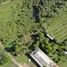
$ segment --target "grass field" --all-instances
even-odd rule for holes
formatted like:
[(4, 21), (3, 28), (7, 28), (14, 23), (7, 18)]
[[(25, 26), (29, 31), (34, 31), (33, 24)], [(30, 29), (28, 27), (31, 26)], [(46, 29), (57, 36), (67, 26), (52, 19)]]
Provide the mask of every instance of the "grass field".
[(15, 57), (16, 60), (22, 64), (24, 64), (24, 63), (28, 65), (30, 66), (28, 67), (37, 67), (36, 63), (35, 63), (31, 61), (29, 61), (29, 59), (26, 55), (22, 54), (21, 56)]
[(12, 61), (9, 61), (3, 65), (0, 65), (0, 67), (19, 67), (15, 65)]
[[(43, 24), (43, 25), (48, 33), (58, 41), (56, 42), (63, 42), (66, 38), (67, 40), (67, 7), (62, 9), (61, 9), (59, 14), (56, 15), (56, 17), (47, 21), (45, 21), (47, 22)], [(63, 57), (60, 57), (63, 59), (59, 62), (58, 66), (59, 64), (59, 67), (67, 67), (67, 58)]]
[[(62, 57), (62, 59), (59, 63), (59, 66), (62, 67), (67, 67), (67, 55), (66, 57)], [(62, 62), (62, 60), (63, 60), (63, 61)]]
[(47, 26), (46, 27), (47, 30), (45, 30), (59, 42), (61, 42), (67, 38), (67, 8), (65, 8), (61, 10), (60, 13), (61, 14), (59, 14), (54, 18), (49, 21), (48, 22)]

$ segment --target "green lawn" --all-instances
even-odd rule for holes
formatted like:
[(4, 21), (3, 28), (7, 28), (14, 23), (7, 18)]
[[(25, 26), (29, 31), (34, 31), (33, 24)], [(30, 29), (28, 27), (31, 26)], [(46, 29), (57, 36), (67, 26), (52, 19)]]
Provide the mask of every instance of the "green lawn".
[(67, 58), (66, 57), (62, 57), (62, 59), (59, 63), (59, 66), (62, 67), (67, 67)]
[(48, 25), (46, 27), (46, 31), (50, 34), (59, 42), (60, 42), (67, 38), (67, 8), (63, 8), (65, 9), (61, 9), (59, 14), (57, 14), (57, 16), (55, 18), (51, 19), (46, 23), (49, 23), (45, 25)]
[[(5, 63), (4, 61), (4, 64), (0, 65), (0, 67), (18, 67), (12, 60), (12, 59), (4, 49), (2, 49), (6, 52), (4, 52), (7, 59)], [(0, 49), (1, 51), (1, 47)]]
[(15, 57), (16, 60), (22, 64), (26, 63), (27, 64), (32, 67), (37, 67), (36, 63), (33, 63), (31, 60), (29, 63), (29, 59), (26, 55), (22, 54), (21, 56)]
[(15, 65), (12, 61), (9, 61), (3, 65), (0, 65), (0, 67), (19, 67)]

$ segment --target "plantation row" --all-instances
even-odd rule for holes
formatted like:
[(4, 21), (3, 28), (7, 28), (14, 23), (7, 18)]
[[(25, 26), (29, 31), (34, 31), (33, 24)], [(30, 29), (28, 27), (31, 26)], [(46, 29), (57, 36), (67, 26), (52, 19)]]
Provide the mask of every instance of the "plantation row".
[[(54, 20), (56, 21), (53, 20), (53, 21), (54, 23), (48, 27), (48, 32), (59, 42), (65, 40), (67, 37), (67, 19), (66, 18), (67, 16), (65, 14), (67, 13), (63, 14), (62, 13), (62, 17), (61, 15), (59, 19), (58, 17), (58, 20)], [(62, 19), (60, 20), (61, 17)]]

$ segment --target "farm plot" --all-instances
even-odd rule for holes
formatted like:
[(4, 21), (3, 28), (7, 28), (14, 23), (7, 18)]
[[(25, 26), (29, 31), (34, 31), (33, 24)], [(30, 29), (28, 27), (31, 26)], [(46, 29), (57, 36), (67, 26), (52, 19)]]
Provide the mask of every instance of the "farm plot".
[(60, 42), (66, 39), (67, 37), (67, 9), (63, 10), (59, 13), (61, 14), (59, 14), (53, 19), (49, 21), (49, 24), (47, 24), (47, 32), (51, 35), (59, 42)]

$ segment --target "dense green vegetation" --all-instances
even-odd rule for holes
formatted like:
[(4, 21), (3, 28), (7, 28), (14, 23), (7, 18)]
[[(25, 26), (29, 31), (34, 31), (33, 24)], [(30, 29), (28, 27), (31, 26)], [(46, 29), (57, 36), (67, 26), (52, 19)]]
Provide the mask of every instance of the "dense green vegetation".
[(5, 64), (3, 63), (7, 62), (7, 57), (5, 51), (2, 51), (4, 50), (0, 48), (0, 65)]
[[(4, 45), (6, 50), (9, 49), (10, 52), (15, 56), (21, 55), (22, 53), (25, 54), (30, 54), (28, 53), (35, 49), (39, 47), (47, 54), (49, 54), (47, 55), (56, 62), (59, 63), (60, 61), (64, 62), (62, 61), (64, 60), (60, 59), (66, 57), (64, 53), (67, 49), (67, 44), (66, 46), (67, 39), (66, 41), (67, 37), (67, 20), (66, 22), (67, 18), (66, 19), (67, 15), (67, 1), (65, 0), (0, 0), (0, 41), (2, 41)], [(53, 41), (50, 40), (46, 35), (46, 33), (48, 33), (52, 35), (53, 37), (54, 35), (55, 40)], [(10, 2), (7, 2), (8, 1)]]
[[(66, 8), (62, 8), (60, 12), (60, 14), (59, 14), (53, 19), (52, 19), (49, 21), (48, 22), (46, 29), (48, 29), (47, 32), (53, 36), (57, 41), (57, 42), (61, 42), (67, 38), (67, 28), (66, 30), (67, 26), (67, 12), (66, 14), (67, 10)], [(62, 19), (62, 20), (61, 21), (61, 19)]]

